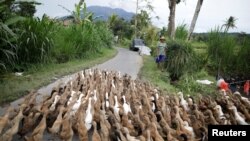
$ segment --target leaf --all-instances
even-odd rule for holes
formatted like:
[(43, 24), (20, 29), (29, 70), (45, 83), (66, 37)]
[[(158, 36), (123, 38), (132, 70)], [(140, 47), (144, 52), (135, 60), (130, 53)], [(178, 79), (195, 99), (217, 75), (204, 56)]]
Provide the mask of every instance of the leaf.
[(11, 18), (10, 17), (7, 21), (6, 20), (4, 24), (6, 24), (8, 26), (13, 24), (19, 21), (22, 21), (26, 19), (26, 18), (20, 16), (16, 16)]
[(2, 23), (3, 22), (0, 22), (0, 26), (12, 36), (16, 36), (16, 35), (7, 25)]
[(2, 63), (0, 63), (0, 67), (1, 65), (6, 71), (6, 68), (4, 64)]

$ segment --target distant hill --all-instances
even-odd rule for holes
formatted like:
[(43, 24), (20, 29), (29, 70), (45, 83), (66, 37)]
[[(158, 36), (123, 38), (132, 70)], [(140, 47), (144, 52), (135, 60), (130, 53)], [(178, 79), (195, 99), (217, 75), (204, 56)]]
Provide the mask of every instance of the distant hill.
[(113, 14), (115, 14), (122, 18), (123, 18), (128, 21), (132, 19), (132, 18), (135, 14), (131, 12), (128, 12), (122, 9), (118, 8), (113, 9), (113, 8), (101, 6), (91, 6), (87, 7), (88, 8), (86, 9), (90, 12), (94, 13), (94, 17), (100, 17), (97, 19), (104, 20), (108, 20), (108, 17), (112, 15)]

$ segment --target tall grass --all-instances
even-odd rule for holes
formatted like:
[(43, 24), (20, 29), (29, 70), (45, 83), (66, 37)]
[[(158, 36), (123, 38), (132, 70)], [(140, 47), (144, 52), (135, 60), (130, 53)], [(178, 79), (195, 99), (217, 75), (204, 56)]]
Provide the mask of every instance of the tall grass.
[(22, 23), (20, 25), (21, 30), (20, 31), (17, 46), (18, 46), (17, 51), (18, 61), (18, 65), (25, 66), (30, 65), (28, 64), (46, 63), (50, 60), (51, 54), (51, 50), (53, 46), (53, 42), (52, 37), (54, 35), (55, 27), (53, 21), (52, 21), (45, 17), (44, 16), (41, 20), (37, 18), (37, 19), (32, 18), (28, 19)]
[(250, 40), (249, 38), (245, 38), (243, 41), (242, 46), (241, 45), (238, 52), (238, 56), (237, 54), (235, 61), (236, 59), (236, 64), (234, 64), (235, 71), (242, 75), (243, 73), (246, 77), (250, 78), (250, 72), (249, 74), (250, 70)]
[(175, 39), (184, 40), (186, 40), (188, 35), (188, 31), (187, 26), (186, 24), (182, 24), (180, 25), (176, 28), (175, 35)]
[(96, 54), (98, 54), (102, 53), (102, 49), (105, 48), (111, 48), (113, 43), (113, 36), (111, 32), (102, 24), (98, 24), (96, 25), (92, 23), (87, 22), (83, 24), (77, 24), (71, 25), (67, 27), (59, 27), (57, 33), (54, 38), (55, 42), (55, 44), (52, 53), (54, 58), (56, 62), (61, 63), (67, 62), (68, 61), (72, 59), (76, 59), (87, 58)]
[(189, 72), (193, 72), (197, 70), (198, 68), (199, 59), (195, 53), (190, 43), (188, 43), (184, 41), (179, 41), (175, 40), (177, 41), (172, 41), (168, 42), (167, 58), (166, 67), (166, 68), (169, 73), (172, 80), (177, 80), (184, 74)]
[(53, 39), (54, 39), (54, 46), (52, 50), (52, 53), (54, 61), (58, 63), (64, 63), (72, 59), (74, 59), (77, 53), (77, 48), (74, 46), (76, 46), (75, 39), (77, 37), (81, 38), (81, 35), (79, 35), (79, 32), (75, 32), (75, 30), (71, 26), (66, 28), (62, 26), (59, 26), (57, 30), (57, 34), (55, 35)]
[(227, 33), (221, 32), (220, 28), (218, 27), (210, 32), (209, 34), (208, 47), (208, 53), (211, 64), (210, 64), (212, 71), (212, 72), (217, 73), (217, 69), (220, 75), (225, 76), (237, 76), (250, 77), (249, 73), (250, 69), (250, 47), (249, 49), (250, 43), (250, 39), (246, 38), (240, 43), (237, 42), (237, 38), (233, 36), (228, 35)]

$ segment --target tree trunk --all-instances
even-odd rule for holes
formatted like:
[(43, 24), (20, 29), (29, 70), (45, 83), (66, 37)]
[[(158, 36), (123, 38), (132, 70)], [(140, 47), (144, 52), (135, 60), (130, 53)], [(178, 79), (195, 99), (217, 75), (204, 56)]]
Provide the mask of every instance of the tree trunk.
[(137, 21), (138, 7), (138, 0), (136, 2), (136, 8), (135, 21), (135, 38), (137, 38)]
[(168, 31), (168, 36), (172, 39), (174, 38), (175, 34), (175, 14), (176, 4), (176, 0), (168, 0), (170, 13), (169, 16)]
[(197, 3), (194, 15), (191, 23), (188, 35), (188, 40), (190, 40), (195, 27), (196, 21), (197, 21), (200, 10), (203, 3), (203, 0), (198, 0)]

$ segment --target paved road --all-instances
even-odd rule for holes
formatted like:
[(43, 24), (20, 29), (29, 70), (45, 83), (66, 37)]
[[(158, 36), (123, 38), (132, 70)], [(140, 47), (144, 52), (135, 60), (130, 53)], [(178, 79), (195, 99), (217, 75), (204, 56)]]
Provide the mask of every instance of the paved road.
[(126, 73), (132, 76), (133, 79), (136, 79), (137, 77), (137, 75), (142, 65), (142, 59), (138, 52), (134, 52), (130, 51), (127, 49), (121, 48), (117, 48), (118, 52), (117, 56), (110, 60), (104, 63), (94, 67), (94, 68), (105, 69), (109, 70), (110, 71), (112, 70), (119, 71), (123, 74), (127, 74)]
[[(131, 75), (133, 79), (135, 79), (142, 65), (142, 57), (136, 52), (129, 51), (128, 49), (120, 48), (115, 48), (118, 50), (118, 54), (115, 57), (104, 63), (93, 67), (93, 68), (106, 69), (104, 70), (115, 71), (119, 71), (123, 74), (127, 74)], [(47, 95), (49, 95), (53, 87), (56, 87), (58, 84), (67, 82), (74, 77), (74, 74), (72, 74), (59, 79), (52, 83), (39, 89), (38, 92), (38, 93), (42, 94), (36, 97), (38, 102), (42, 100), (42, 96)], [(10, 103), (11, 106), (15, 107), (24, 100), (22, 98)], [(2, 115), (4, 110), (7, 108), (5, 107), (0, 107), (0, 115)]]

